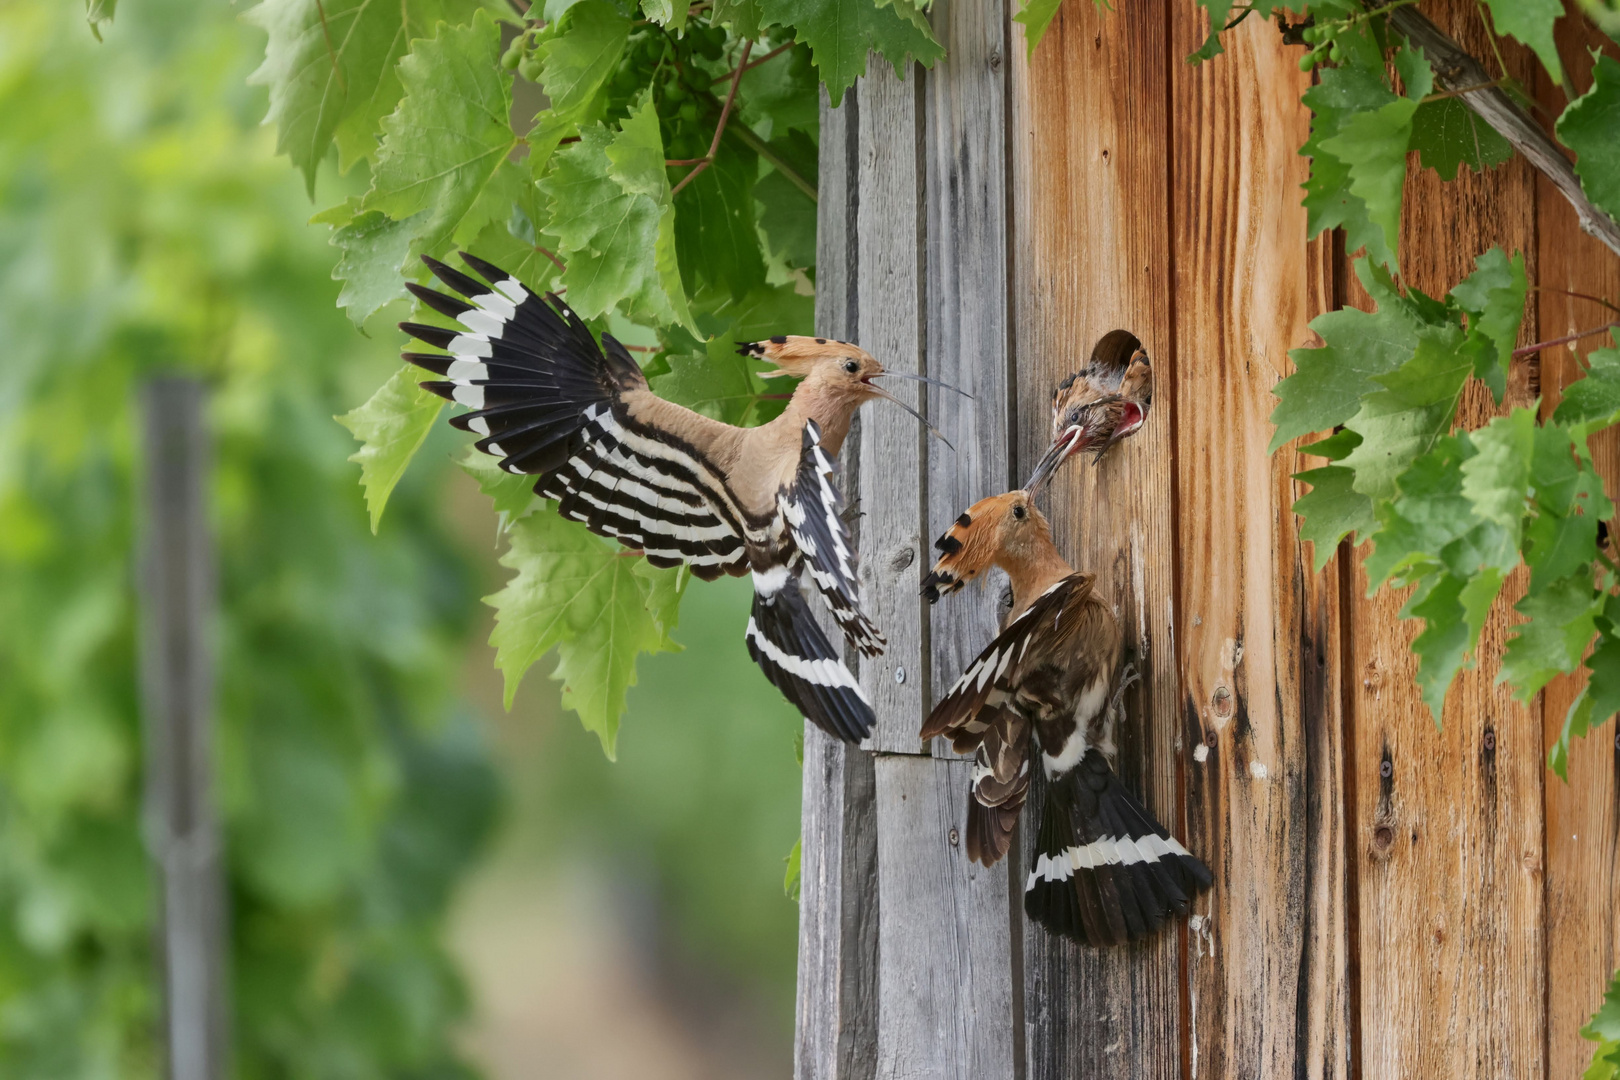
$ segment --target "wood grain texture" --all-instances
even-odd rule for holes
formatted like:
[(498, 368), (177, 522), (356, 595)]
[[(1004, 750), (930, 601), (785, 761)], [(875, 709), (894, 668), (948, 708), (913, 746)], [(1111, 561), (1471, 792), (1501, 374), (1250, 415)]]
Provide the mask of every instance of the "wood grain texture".
[(1014, 1073), (1011, 970), (1007, 939), (1009, 893), (1005, 861), (988, 870), (969, 860), (962, 842), (971, 762), (908, 754), (876, 756), (880, 933), (878, 1076), (890, 1080), (1012, 1080)]
[[(1474, 669), (1461, 673), (1450, 690), (1442, 730), (1437, 730), (1418, 694), (1410, 645), (1421, 625), (1397, 617), (1406, 595), (1386, 589), (1366, 601), (1367, 577), (1358, 558), (1353, 580), (1351, 660), (1356, 805), (1352, 857), (1358, 860), (1361, 1066), (1366, 1078), (1421, 1076), (1524, 1078), (1545, 1076), (1543, 991), (1542, 756), (1540, 709), (1521, 706), (1495, 678), (1523, 580), (1512, 578), (1484, 628)], [(1432, 295), (1443, 295), (1473, 269), (1473, 257), (1495, 245), (1525, 253), (1531, 280), (1537, 279), (1533, 174), (1518, 158), (1483, 176), (1465, 172), (1448, 185), (1429, 170), (1408, 173), (1400, 250), (1406, 281)], [(1475, 6), (1462, 0), (1445, 0), (1424, 10), (1475, 55), (1490, 55)], [(1464, 396), (1458, 423), (1476, 428), (1497, 411), (1482, 387), (1474, 384)], [(1528, 404), (1536, 381), (1533, 368), (1521, 364), (1509, 377), (1509, 404)], [(1524, 51), (1502, 41), (1511, 74), (1528, 84), (1532, 63)], [(1365, 307), (1367, 298), (1352, 285), (1350, 303)], [(1535, 333), (1532, 316), (1523, 339)]]
[[(935, 438), (928, 441), (928, 514), (923, 526), (924, 549), (919, 556), (919, 573), (937, 556), (931, 545), (956, 516), (977, 500), (1015, 487), (1010, 466), (1010, 387), (1007, 297), (1007, 252), (1005, 11), (997, 0), (938, 0), (932, 10), (933, 25), (948, 54), (927, 76), (926, 168), (928, 373), (974, 395), (973, 400), (937, 388), (929, 391), (929, 416), (955, 446), (955, 451)], [(1000, 615), (999, 590), (976, 587), (929, 608), (933, 698), (937, 699), (997, 633)], [(950, 756), (949, 741), (937, 739), (935, 753)]]
[[(876, 1069), (876, 969), (869, 959), (877, 950), (875, 779), (870, 755), (850, 749), (806, 721), (805, 730), (801, 842), (800, 917), (795, 1058), (795, 1080), (870, 1080)], [(841, 109), (830, 108), (823, 91), (819, 196), (817, 332), (840, 338), (854, 337), (858, 315), (855, 292), (857, 107), (850, 96)], [(844, 481), (853, 500), (851, 461), (859, 446), (858, 432), (845, 442)]]
[[(1105, 10), (1088, 3), (1063, 4), (1032, 61), (1013, 48), (1010, 107), (1013, 151), (1015, 341), (1018, 360), (1018, 475), (1025, 475), (1048, 440), (1050, 391), (1063, 376), (1083, 365), (1097, 339), (1119, 327), (1135, 333), (1154, 359), (1159, 387), (1173, 386), (1167, 104), (1170, 8), (1164, 0), (1149, 0)], [(1160, 390), (1147, 426), (1097, 467), (1073, 461), (1053, 481), (1049, 510), (1058, 544), (1076, 567), (1095, 572), (1143, 672), (1143, 682), (1128, 698), (1116, 769), (1163, 821), (1180, 831), (1176, 745), (1180, 713), (1175, 659), (1171, 436), (1179, 412), (1172, 392)], [(1169, 933), (1127, 948), (1093, 951), (1055, 941), (1031, 924), (1025, 927), (1024, 954), (1028, 1076), (1034, 1080), (1110, 1074), (1168, 1080), (1182, 1075), (1178, 937)], [(1025, 829), (1026, 857), (1034, 829)]]
[[(1620, 791), (1620, 742), (1612, 722), (1571, 746), (1567, 784), (1553, 775), (1545, 775), (1548, 1075), (1578, 1077), (1590, 1061), (1594, 1045), (1577, 1034), (1600, 1003), (1606, 983), (1620, 963)], [(1537, 179), (1540, 292), (1535, 297), (1539, 339), (1550, 340), (1599, 326), (1617, 317), (1601, 305), (1554, 291), (1569, 290), (1620, 302), (1620, 260), (1584, 232), (1566, 200), (1543, 178)], [(1571, 97), (1590, 87), (1593, 47), (1620, 57), (1620, 49), (1580, 18), (1566, 18), (1557, 25), (1557, 39)], [(1544, 416), (1557, 407), (1563, 388), (1583, 374), (1581, 359), (1592, 349), (1612, 343), (1601, 335), (1541, 352), (1541, 384)], [(1565, 715), (1584, 684), (1584, 678), (1567, 677), (1550, 684), (1543, 692), (1543, 744), (1549, 747), (1557, 740)], [(1591, 440), (1593, 456), (1611, 499), (1620, 496), (1620, 432), (1611, 430)], [(1540, 73), (1537, 96), (1549, 115), (1559, 115), (1566, 103), (1565, 92)]]
[[(923, 603), (918, 591), (918, 562), (927, 556), (921, 525), (926, 500), (922, 441), (927, 437), (910, 416), (880, 400), (864, 409), (860, 461), (860, 554), (863, 603), (890, 643), (884, 655), (862, 664), (861, 682), (874, 704), (878, 722), (870, 746), (881, 751), (919, 753), (928, 677)], [(902, 81), (888, 63), (874, 54), (855, 89), (859, 107), (858, 166), (858, 290), (860, 344), (889, 368), (924, 373), (923, 306), (924, 302), (923, 125), (922, 80), (915, 69)], [(920, 403), (919, 382), (891, 380), (886, 389), (910, 403)]]
[[(1312, 465), (1290, 447), (1270, 456), (1272, 386), (1292, 371), (1287, 350), (1314, 342), (1308, 321), (1333, 305), (1331, 238), (1310, 243), (1298, 192), (1309, 165), (1296, 151), (1309, 135), (1310, 113), (1298, 100), (1311, 83), (1270, 24), (1250, 20), (1224, 39), (1227, 52), (1212, 63), (1172, 66), (1176, 293), (1174, 365), (1159, 365), (1161, 394), (1167, 368), (1174, 374), (1181, 668), (1189, 847), (1210, 862), (1217, 880), (1189, 934), (1190, 1076), (1347, 1077), (1350, 1061), (1337, 566), (1313, 574), (1310, 547), (1300, 542), (1291, 505), (1301, 492), (1290, 474)], [(1207, 31), (1201, 20), (1176, 19), (1171, 55), (1179, 58), (1197, 49)]]

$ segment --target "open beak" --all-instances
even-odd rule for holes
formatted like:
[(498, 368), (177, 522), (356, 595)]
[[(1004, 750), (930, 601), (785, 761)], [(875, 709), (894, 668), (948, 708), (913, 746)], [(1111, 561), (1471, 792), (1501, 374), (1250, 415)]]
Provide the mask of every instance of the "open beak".
[(1094, 464), (1100, 463), (1109, 448), (1136, 432), (1145, 422), (1145, 411), (1135, 401), (1126, 401), (1120, 420), (1106, 442), (1098, 449), (1094, 459)]
[(930, 433), (943, 442), (954, 451), (955, 447), (938, 429), (931, 424), (916, 409), (886, 390), (867, 381), (865, 385), (873, 393), (898, 405), (924, 425)]
[(1080, 446), (1083, 441), (1084, 430), (1082, 426), (1076, 425), (1068, 428), (1055, 439), (1032, 473), (1024, 488), (1032, 497), (1047, 483), (1067, 456)]
[(890, 377), (917, 381), (951, 390), (971, 400), (975, 400), (972, 394), (937, 379), (917, 374), (883, 371), (869, 378), (883, 378)]

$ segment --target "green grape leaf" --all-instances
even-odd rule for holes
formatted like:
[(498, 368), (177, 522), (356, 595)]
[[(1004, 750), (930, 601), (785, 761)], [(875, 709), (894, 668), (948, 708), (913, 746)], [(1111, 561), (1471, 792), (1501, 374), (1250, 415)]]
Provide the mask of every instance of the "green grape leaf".
[(1401, 587), (1443, 567), (1441, 553), (1451, 544), (1475, 530), (1480, 524), (1464, 491), (1463, 466), (1472, 450), (1468, 437), (1460, 435), (1438, 439), (1432, 452), (1419, 457), (1399, 478), (1399, 497), (1380, 503), (1377, 509), (1378, 530), (1371, 537), (1374, 545), (1365, 562), (1370, 595), (1388, 580)]
[(581, 141), (558, 152), (552, 173), (540, 185), (550, 201), (548, 233), (558, 238), (561, 256), (567, 267), (561, 278), (569, 291), (569, 304), (585, 318), (597, 317), (619, 306), (629, 317), (642, 317), (658, 323), (692, 323), (675, 253), (673, 215), (656, 115), (650, 100), (628, 118), (616, 136), (597, 124), (581, 129)]
[(1337, 466), (1328, 466), (1295, 474), (1294, 478), (1312, 484), (1313, 488), (1293, 504), (1293, 512), (1301, 516), (1300, 538), (1313, 543), (1313, 567), (1319, 572), (1332, 556), (1339, 542), (1349, 534), (1366, 535), (1376, 524), (1371, 500), (1353, 489), (1353, 470)]
[(1369, 256), (1382, 265), (1390, 262), (1382, 231), (1372, 221), (1365, 200), (1351, 189), (1351, 166), (1325, 147), (1355, 116), (1374, 111), (1401, 100), (1384, 84), (1381, 56), (1376, 68), (1343, 66), (1321, 69), (1318, 84), (1306, 92), (1301, 99), (1314, 113), (1310, 136), (1298, 153), (1311, 159), (1311, 174), (1304, 186), (1308, 234), (1311, 238), (1330, 228), (1342, 227), (1346, 234), (1346, 250), (1352, 252), (1365, 246)]
[(1565, 388), (1562, 399), (1554, 414), (1554, 420), (1559, 423), (1585, 423), (1597, 427), (1605, 427), (1620, 419), (1620, 348), (1596, 349), (1588, 355), (1588, 374)]
[(678, 626), (680, 604), (686, 587), (691, 581), (690, 572), (684, 565), (667, 569), (654, 567), (643, 558), (634, 560), (634, 573), (645, 585), (647, 610), (658, 625), (662, 636), (658, 651), (680, 652), (685, 649), (670, 636)]
[[(771, 142), (774, 151), (791, 129), (814, 134), (820, 127), (818, 81), (808, 47), (797, 45), (784, 55), (744, 72), (739, 87), (739, 115), (754, 133)], [(800, 168), (801, 176), (814, 177), (816, 163), (813, 151), (807, 169)], [(795, 168), (804, 163), (794, 158)]]
[(1587, 93), (1570, 102), (1555, 125), (1559, 139), (1577, 154), (1575, 168), (1587, 197), (1612, 217), (1620, 219), (1620, 62), (1604, 53), (1596, 57), (1593, 73), (1593, 85)]
[(1297, 371), (1278, 383), (1273, 391), (1279, 402), (1269, 419), (1277, 426), (1268, 451), (1274, 452), (1292, 439), (1346, 423), (1356, 412), (1363, 397), (1380, 389), (1374, 379), (1394, 371), (1411, 358), (1417, 346), (1417, 329), (1404, 313), (1386, 304), (1372, 313), (1349, 308), (1323, 314), (1311, 322), (1309, 327), (1323, 339), (1323, 347), (1292, 349), (1289, 354)]
[(1443, 573), (1424, 581), (1401, 611), (1402, 618), (1424, 618), (1425, 626), (1413, 641), (1412, 650), (1419, 659), (1419, 668), (1416, 679), (1421, 694), (1438, 726), (1443, 713), (1444, 700), (1457, 672), (1461, 669), (1472, 646), (1461, 596), (1465, 581), (1451, 574)]
[(110, 22), (114, 19), (117, 0), (88, 0), (86, 7), (86, 20), (93, 34), (98, 42), (102, 41), (100, 25), (105, 22)]
[(336, 419), (362, 442), (362, 447), (347, 459), (361, 464), (361, 481), (369, 511), (371, 530), (376, 533), (389, 496), (411, 460), (426, 438), (444, 403), (443, 399), (417, 386), (419, 369), (407, 364), (394, 374), (367, 402)]
[(686, 0), (640, 0), (643, 13), (650, 19), (672, 31), (679, 31), (684, 29), (689, 8)]
[(1503, 400), (1507, 372), (1517, 340), (1528, 293), (1528, 285), (1522, 253), (1509, 257), (1499, 248), (1494, 248), (1476, 258), (1476, 271), (1452, 289), (1450, 296), (1469, 314), (1468, 331), (1471, 346), (1476, 352), (1475, 374), (1491, 388), (1498, 404)]
[[(505, 704), (509, 708), (526, 669), (553, 647), (558, 649), (558, 662), (552, 678), (563, 682), (563, 706), (577, 712), (584, 727), (598, 736), (609, 759), (615, 757), (617, 732), (629, 687), (635, 685), (638, 654), (664, 650), (669, 637), (648, 605), (654, 599), (654, 581), (636, 568), (641, 559), (548, 511), (525, 516), (511, 527), (511, 545), (499, 562), (517, 573), (499, 593), (485, 599), (495, 609), (497, 623), (489, 641), (497, 650), (496, 666), (505, 674)], [(655, 600), (661, 612), (670, 610), (666, 597)]]
[(841, 103), (848, 88), (866, 71), (867, 52), (874, 50), (882, 54), (902, 77), (913, 58), (930, 68), (945, 52), (924, 21), (915, 21), (892, 6), (879, 8), (868, 0), (760, 0), (765, 23), (793, 27), (796, 41), (808, 44), (815, 65), (833, 103)]
[[(771, 169), (754, 185), (754, 196), (760, 208), (759, 224), (771, 253), (783, 259), (791, 266), (809, 268), (814, 266), (817, 258), (817, 204), (802, 189), (779, 170)], [(792, 130), (770, 144), (773, 152), (812, 184), (816, 183), (816, 143), (802, 131)]]
[(510, 473), (501, 468), (495, 457), (468, 446), (464, 455), (457, 464), (478, 483), (480, 491), (491, 498), (493, 507), (500, 517), (500, 529), (503, 533), (512, 523), (539, 508), (543, 503), (534, 492), (536, 476)]
[(366, 0), (266, 0), (247, 12), (245, 19), (268, 33), (264, 61), (247, 81), (270, 88), (267, 121), (278, 126), (278, 153), (284, 153), (305, 176), (307, 191), (313, 196), (316, 168), (336, 136), (342, 145), (345, 171), (357, 157), (371, 155), (380, 121), (397, 104), (402, 90), (394, 69), (412, 38), (427, 36), (446, 10), (441, 0), (405, 0), (393, 5)]
[[(394, 113), (382, 121), (385, 133), (371, 187), (362, 201), (362, 209), (380, 211), (397, 220), (415, 217), (413, 250), (442, 255), (456, 238), (471, 239), (493, 218), (505, 218), (519, 183), (517, 168), (501, 169), (518, 142), (509, 125), (510, 82), (498, 64), (500, 31), (492, 18), (481, 9), (469, 26), (440, 26), (437, 38), (418, 40), (398, 65), (404, 95)], [(508, 189), (486, 192), (498, 176)]]
[(1348, 190), (1365, 205), (1367, 219), (1382, 235), (1353, 231), (1347, 221), (1346, 250), (1365, 244), (1369, 257), (1394, 269), (1399, 266), (1397, 256), (1403, 188), (1406, 174), (1406, 155), (1418, 102), (1402, 97), (1373, 110), (1357, 112), (1342, 119), (1335, 136), (1321, 140), (1319, 147), (1343, 162), (1348, 171)]
[(1448, 182), (1456, 178), (1459, 167), (1465, 165), (1478, 172), (1500, 165), (1512, 157), (1511, 145), (1459, 99), (1452, 97), (1422, 103), (1414, 113), (1409, 148), (1419, 153), (1421, 166), (1432, 169)]
[(1464, 334), (1454, 325), (1421, 330), (1413, 357), (1394, 372), (1375, 378), (1385, 388), (1365, 396), (1356, 415), (1345, 424), (1365, 439), (1343, 461), (1344, 466), (1356, 469), (1355, 489), (1376, 500), (1394, 497), (1397, 479), (1416, 457), (1428, 452), (1451, 425), (1462, 389), (1473, 368), (1472, 360), (1460, 350)]
[(736, 37), (745, 40), (757, 39), (764, 24), (760, 0), (714, 0), (709, 12), (709, 20), (712, 25), (729, 26)]
[(362, 326), (369, 316), (389, 302), (405, 296), (403, 269), (408, 258), (414, 231), (415, 216), (398, 222), (379, 211), (363, 211), (333, 232), (331, 243), (343, 253), (331, 276), (344, 284), (337, 301), (357, 327)]
[(1472, 433), (1471, 440), (1477, 453), (1461, 464), (1462, 491), (1479, 517), (1516, 531), (1528, 510), (1527, 497), (1530, 489), (1532, 460), (1536, 439), (1536, 415), (1530, 408), (1515, 408), (1508, 416), (1495, 418), (1484, 427)]
[[(1013, 16), (1013, 21), (1023, 24), (1025, 28), (1027, 55), (1031, 59), (1054, 18), (1062, 0), (1026, 0), (1020, 11)], [(1204, 6), (1210, 7), (1213, 22), (1217, 28), (1224, 23), (1225, 12), (1230, 7), (1230, 0), (1213, 0)], [(1221, 9), (1218, 21), (1215, 14), (1216, 7)], [(1209, 41), (1214, 43), (1216, 35), (1212, 33)], [(1220, 51), (1218, 43), (1213, 52)], [(1209, 49), (1209, 42), (1204, 47)]]
[(1575, 670), (1596, 629), (1596, 619), (1604, 606), (1604, 596), (1594, 588), (1590, 569), (1571, 577), (1560, 580), (1526, 596), (1516, 606), (1516, 610), (1530, 620), (1515, 627), (1515, 636), (1507, 643), (1497, 681), (1510, 681), (1519, 700), (1528, 701), (1555, 677)]
[(783, 389), (766, 384), (756, 373), (758, 363), (736, 353), (737, 342), (761, 340), (777, 334), (812, 333), (813, 321), (813, 297), (799, 295), (792, 285), (774, 286), (760, 285), (740, 302), (711, 291), (699, 295), (699, 326), (709, 336), (702, 342), (683, 334), (670, 334), (666, 356), (669, 370), (649, 378), (653, 390), (661, 396), (724, 422), (745, 426), (761, 423), (780, 412), (780, 405), (762, 400), (760, 394)]
[(1602, 1003), (1590, 1020), (1581, 1030), (1580, 1034), (1585, 1039), (1595, 1041), (1620, 1042), (1620, 971), (1617, 971), (1607, 989)]
[(537, 51), (542, 63), (541, 82), (550, 100), (550, 115), (558, 120), (582, 120), (587, 118), (598, 94), (616, 69), (630, 34), (631, 21), (603, 0), (582, 0), (569, 7), (556, 24), (557, 30), (542, 42)]
[(801, 859), (802, 855), (802, 835), (796, 841), (789, 854), (785, 859), (785, 869), (783, 887), (785, 896), (796, 903), (800, 900)]
[(1566, 13), (1561, 0), (1486, 0), (1498, 33), (1510, 34), (1535, 52), (1555, 84), (1563, 84), (1563, 73), (1559, 56), (1554, 39), (1554, 23)]
[(678, 260), (692, 293), (704, 282), (741, 300), (764, 275), (753, 194), (759, 167), (757, 154), (746, 148), (728, 145), (711, 164), (678, 194), (675, 237)]

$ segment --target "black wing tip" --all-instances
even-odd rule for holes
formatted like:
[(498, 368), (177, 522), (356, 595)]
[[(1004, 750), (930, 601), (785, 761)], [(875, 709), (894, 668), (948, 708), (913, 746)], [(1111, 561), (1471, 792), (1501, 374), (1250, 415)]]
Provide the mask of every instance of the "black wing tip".
[(513, 277), (497, 266), (466, 251), (461, 251), (457, 255), (466, 265), (492, 285), (497, 282)]
[(442, 349), (447, 349), (451, 341), (459, 335), (457, 330), (408, 321), (398, 323), (399, 329), (412, 337)]

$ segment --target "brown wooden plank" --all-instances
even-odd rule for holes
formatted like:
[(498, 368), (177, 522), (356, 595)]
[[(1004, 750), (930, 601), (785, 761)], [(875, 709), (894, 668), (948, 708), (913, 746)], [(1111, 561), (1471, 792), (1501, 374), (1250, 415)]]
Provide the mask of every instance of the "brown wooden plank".
[[(1353, 583), (1351, 662), (1356, 813), (1352, 845), (1359, 891), (1360, 1022), (1363, 1075), (1370, 1078), (1417, 1076), (1523, 1078), (1544, 1076), (1541, 710), (1522, 706), (1495, 679), (1522, 581), (1511, 580), (1484, 628), (1475, 669), (1461, 673), (1450, 692), (1442, 730), (1437, 730), (1418, 693), (1410, 644), (1421, 626), (1397, 618), (1405, 594), (1386, 590), (1366, 601), (1367, 579), (1358, 558)], [(1533, 175), (1521, 159), (1481, 176), (1466, 172), (1446, 185), (1431, 171), (1408, 174), (1400, 245), (1406, 281), (1432, 295), (1442, 295), (1472, 270), (1474, 257), (1495, 245), (1525, 253), (1531, 280), (1537, 278)], [(1424, 11), (1475, 55), (1491, 54), (1474, 3), (1446, 0)], [(1498, 410), (1477, 384), (1466, 393), (1458, 415), (1461, 425), (1475, 428)], [(1534, 371), (1522, 368), (1510, 377), (1510, 404), (1529, 403)], [(1527, 82), (1532, 74), (1527, 52), (1502, 41), (1512, 75)], [(1350, 303), (1366, 307), (1367, 297), (1351, 286)]]
[(922, 1080), (1013, 1080), (1015, 1055), (1008, 943), (1007, 861), (988, 869), (968, 860), (962, 840), (971, 762), (908, 754), (876, 755), (880, 911), (878, 1076)]
[[(929, 391), (929, 415), (956, 449), (932, 438), (928, 443), (928, 513), (920, 562), (925, 566), (936, 556), (930, 545), (958, 514), (979, 499), (1011, 488), (1007, 284), (1007, 242), (1005, 12), (997, 0), (938, 0), (932, 10), (933, 25), (948, 54), (927, 77), (927, 321), (929, 374), (973, 394), (973, 400), (937, 388)], [(998, 588), (975, 588), (929, 609), (932, 691), (936, 697), (948, 688), (996, 633), (1000, 615)], [(938, 739), (934, 752), (950, 756), (949, 741)]]
[[(864, 409), (860, 460), (862, 601), (889, 641), (885, 655), (862, 663), (861, 680), (877, 712), (877, 728), (869, 745), (878, 750), (915, 753), (922, 749), (917, 736), (923, 718), (927, 680), (924, 605), (918, 593), (918, 561), (925, 557), (921, 526), (926, 502), (922, 441), (927, 437), (912, 418), (892, 405), (877, 402)], [(860, 109), (858, 145), (858, 291), (860, 343), (887, 367), (906, 372), (924, 372), (923, 125), (922, 79), (915, 68), (902, 81), (888, 62), (873, 54), (855, 90)], [(919, 403), (921, 383), (893, 380), (884, 388), (911, 404)]]
[[(1337, 566), (1316, 575), (1290, 508), (1300, 493), (1290, 474), (1315, 465), (1289, 449), (1269, 456), (1274, 383), (1292, 372), (1287, 350), (1315, 340), (1306, 323), (1333, 303), (1330, 238), (1308, 244), (1299, 188), (1309, 171), (1297, 148), (1308, 138), (1310, 114), (1298, 99), (1311, 83), (1272, 26), (1252, 19), (1225, 38), (1226, 52), (1208, 64), (1173, 64), (1175, 276), (1175, 363), (1158, 366), (1160, 393), (1174, 374), (1182, 690), (1187, 754), (1188, 845), (1215, 868), (1216, 887), (1198, 906), (1189, 955), (1191, 1076), (1346, 1077), (1350, 1067)], [(1176, 19), (1171, 56), (1184, 57), (1204, 40), (1203, 20)]]
[[(1026, 62), (1020, 26), (1011, 47), (1013, 147), (1015, 350), (1019, 359), (1017, 465), (1024, 476), (1047, 440), (1049, 393), (1060, 378), (1084, 363), (1095, 340), (1116, 327), (1135, 332), (1156, 361), (1160, 386), (1172, 384), (1167, 119), (1169, 6), (1162, 0), (1105, 9), (1085, 2), (1062, 5), (1033, 61)], [(1147, 427), (1101, 465), (1072, 464), (1054, 481), (1049, 510), (1059, 545), (1078, 567), (1094, 571), (1123, 624), (1145, 679), (1129, 697), (1117, 768), (1161, 818), (1179, 827), (1175, 743), (1180, 725), (1173, 628), (1171, 432), (1177, 416), (1173, 392), (1161, 391)], [(1029, 1078), (1117, 1075), (1168, 1080), (1181, 1075), (1181, 1025), (1177, 938), (1167, 934), (1129, 948), (1099, 951), (1053, 941), (1036, 927), (1026, 926), (1024, 999)]]
[[(1545, 777), (1546, 812), (1547, 1060), (1549, 1076), (1579, 1076), (1589, 1062), (1594, 1047), (1577, 1032), (1599, 1005), (1607, 981), (1620, 963), (1620, 785), (1620, 738), (1611, 724), (1571, 747), (1567, 784), (1550, 774)], [(1569, 290), (1620, 302), (1620, 260), (1579, 228), (1573, 209), (1547, 181), (1537, 177), (1537, 198), (1540, 283), (1545, 289), (1536, 296), (1539, 338), (1549, 340), (1605, 324), (1615, 316), (1601, 305), (1551, 290)], [(1579, 16), (1559, 22), (1558, 43), (1571, 97), (1589, 89), (1593, 63), (1589, 50), (1598, 47), (1620, 56), (1620, 49)], [(1597, 337), (1542, 352), (1540, 369), (1544, 416), (1557, 406), (1563, 387), (1581, 376), (1580, 358), (1593, 348), (1611, 344), (1605, 337)], [(1543, 692), (1544, 744), (1552, 746), (1585, 679), (1570, 677), (1557, 680)], [(1620, 495), (1620, 432), (1610, 431), (1592, 440), (1593, 455), (1611, 498)], [(1557, 116), (1566, 104), (1565, 94), (1543, 74), (1538, 77), (1538, 98), (1549, 115)]]
[[(844, 746), (807, 721), (805, 725), (795, 1076), (798, 1080), (866, 1080), (876, 1074), (876, 968), (868, 961), (877, 949), (875, 780), (870, 755)], [(819, 177), (817, 329), (822, 334), (845, 339), (855, 336), (857, 317), (855, 267), (857, 194), (855, 190), (857, 108), (850, 93), (840, 109), (830, 109), (823, 92)], [(845, 491), (854, 500), (857, 475), (849, 467), (859, 447), (858, 432), (845, 442)], [(837, 639), (828, 616), (822, 624)]]

